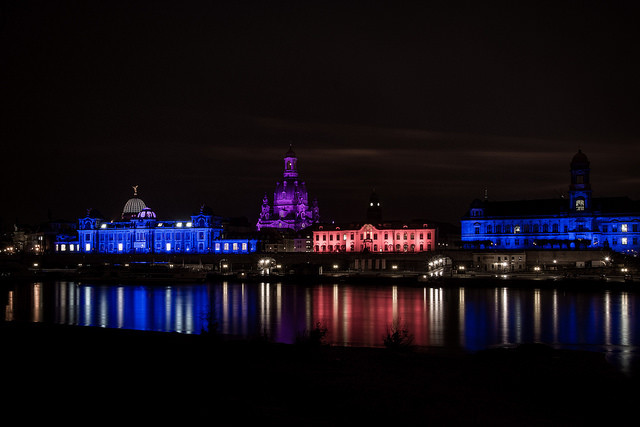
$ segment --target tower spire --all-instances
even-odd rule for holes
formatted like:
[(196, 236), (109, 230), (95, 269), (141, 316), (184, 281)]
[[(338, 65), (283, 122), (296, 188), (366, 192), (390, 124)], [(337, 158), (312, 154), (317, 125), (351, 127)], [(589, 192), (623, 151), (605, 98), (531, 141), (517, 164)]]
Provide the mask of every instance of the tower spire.
[(285, 155), (284, 160), (284, 175), (285, 179), (288, 178), (298, 178), (297, 165), (297, 157), (293, 149), (291, 143), (289, 149)]

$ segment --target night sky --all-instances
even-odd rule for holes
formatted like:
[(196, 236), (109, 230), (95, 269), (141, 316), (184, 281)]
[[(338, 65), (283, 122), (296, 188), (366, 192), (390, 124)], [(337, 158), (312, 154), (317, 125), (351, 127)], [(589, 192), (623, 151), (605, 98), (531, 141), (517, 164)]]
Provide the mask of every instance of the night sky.
[(558, 198), (569, 189), (569, 162), (579, 147), (591, 159), (593, 196), (640, 196), (638, 9), (624, 2), (317, 2), (3, 1), (1, 5), (0, 60), (2, 168), (0, 217), (3, 226), (57, 219), (75, 220), (92, 207), (115, 220), (132, 194), (131, 185), (139, 185), (140, 197), (162, 218), (186, 218), (205, 202), (219, 215), (247, 218), (255, 224), (265, 192), (272, 198), (276, 181), (282, 178), (282, 157), (292, 143), (311, 197), (318, 197), (322, 220), (363, 221), (369, 196), (374, 187), (381, 199), (385, 219), (409, 220), (415, 218), (456, 223), (474, 198), (481, 198), (486, 185), (490, 200)]

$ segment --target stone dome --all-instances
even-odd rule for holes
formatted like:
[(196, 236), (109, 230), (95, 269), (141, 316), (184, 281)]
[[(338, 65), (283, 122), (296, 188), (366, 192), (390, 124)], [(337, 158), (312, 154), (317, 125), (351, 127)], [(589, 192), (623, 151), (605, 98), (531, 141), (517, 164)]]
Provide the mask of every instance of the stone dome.
[(154, 219), (156, 218), (156, 214), (149, 207), (145, 207), (137, 214), (137, 218), (140, 219)]

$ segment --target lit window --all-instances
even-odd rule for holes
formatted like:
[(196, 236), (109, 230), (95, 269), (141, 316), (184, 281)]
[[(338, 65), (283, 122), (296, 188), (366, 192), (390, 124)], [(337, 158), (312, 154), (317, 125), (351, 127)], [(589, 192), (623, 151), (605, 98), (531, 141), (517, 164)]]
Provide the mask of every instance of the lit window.
[(186, 227), (192, 227), (192, 222), (187, 222), (186, 225)]
[(69, 246), (69, 250), (73, 252), (75, 248), (73, 244), (70, 244)]
[(90, 243), (86, 243), (85, 246), (85, 250), (86, 252), (90, 252), (91, 251), (91, 247)]
[(182, 227), (183, 223), (182, 225), (182, 222), (179, 222), (175, 225), (178, 227)]
[(627, 232), (628, 230), (628, 225), (626, 224), (621, 224), (621, 232)]
[(166, 251), (169, 252), (171, 251), (171, 243), (166, 243)]
[(102, 224), (101, 227), (101, 229), (106, 229), (107, 228), (107, 224)]
[(224, 243), (223, 246), (223, 250), (228, 251), (229, 249), (229, 245), (228, 243)]
[(514, 233), (516, 234), (521, 232), (521, 229), (519, 225), (515, 225), (514, 228)]
[(576, 211), (584, 211), (585, 207), (585, 203), (584, 199), (577, 199), (575, 202), (575, 207)]
[(247, 243), (242, 243), (242, 251), (246, 251), (247, 249)]
[(63, 244), (60, 246), (61, 250), (62, 251), (66, 251), (66, 246), (67, 245)]
[(237, 243), (233, 243), (232, 248), (233, 246), (233, 251), (237, 251), (238, 249), (238, 245)]
[(628, 243), (628, 239), (626, 237), (622, 237), (624, 238), (621, 238), (621, 244), (623, 245), (627, 245)]
[(123, 251), (123, 245), (122, 243), (118, 243), (118, 251)]

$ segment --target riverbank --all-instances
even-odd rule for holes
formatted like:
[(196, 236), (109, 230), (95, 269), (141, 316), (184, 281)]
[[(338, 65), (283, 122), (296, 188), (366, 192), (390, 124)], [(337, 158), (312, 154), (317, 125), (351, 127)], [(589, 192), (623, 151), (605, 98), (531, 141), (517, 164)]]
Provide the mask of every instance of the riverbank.
[(138, 422), (157, 421), (203, 421), (225, 425), (244, 425), (252, 421), (268, 425), (343, 425), (366, 422), (411, 424), (452, 425), (579, 425), (620, 421), (633, 413), (638, 387), (637, 377), (624, 377), (606, 362), (603, 355), (591, 352), (554, 350), (546, 346), (525, 345), (512, 349), (488, 350), (474, 354), (443, 352), (436, 349), (399, 352), (381, 349), (278, 344), (251, 340), (237, 341), (205, 336), (12, 322), (0, 324), (0, 335), (3, 345), (4, 388), (11, 391), (3, 401), (4, 411), (24, 416), (26, 420), (69, 420), (84, 424), (102, 421)]
[(470, 274), (431, 278), (421, 273), (370, 273), (352, 272), (321, 274), (281, 274), (263, 275), (243, 272), (222, 274), (218, 273), (192, 272), (179, 269), (174, 273), (164, 271), (154, 274), (121, 273), (116, 270), (98, 275), (87, 276), (79, 273), (74, 269), (30, 269), (17, 274), (5, 275), (0, 278), (0, 283), (26, 281), (63, 280), (81, 283), (113, 283), (178, 285), (182, 283), (201, 283), (205, 282), (234, 281), (251, 283), (324, 284), (344, 283), (349, 284), (419, 286), (424, 287), (472, 287), (482, 288), (491, 287), (590, 290), (602, 290), (634, 292), (640, 290), (640, 279), (627, 279), (623, 276), (600, 276), (575, 274), (567, 275), (535, 274)]

